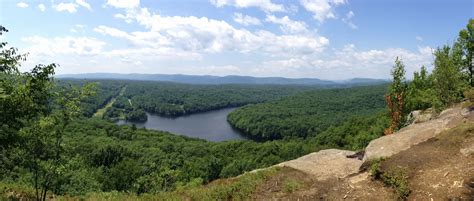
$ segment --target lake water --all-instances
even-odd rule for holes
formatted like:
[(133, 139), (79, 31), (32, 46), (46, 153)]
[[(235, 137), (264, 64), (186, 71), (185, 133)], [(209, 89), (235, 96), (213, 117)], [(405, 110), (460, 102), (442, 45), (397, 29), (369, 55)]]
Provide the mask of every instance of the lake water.
[(243, 139), (247, 139), (241, 135), (239, 131), (233, 129), (227, 121), (227, 115), (237, 108), (226, 108), (224, 109), (214, 110), (212, 111), (194, 114), (173, 118), (156, 115), (147, 113), (148, 119), (145, 123), (137, 123), (124, 120), (117, 121), (117, 124), (134, 124), (139, 128), (143, 128), (159, 130), (171, 132), (171, 133), (183, 135), (191, 137), (205, 139), (211, 141), (221, 141)]

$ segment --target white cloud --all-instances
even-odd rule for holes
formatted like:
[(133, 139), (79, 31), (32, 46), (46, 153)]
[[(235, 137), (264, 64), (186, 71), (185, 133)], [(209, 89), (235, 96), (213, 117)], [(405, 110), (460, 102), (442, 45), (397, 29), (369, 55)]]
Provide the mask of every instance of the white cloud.
[(100, 26), (93, 30), (99, 33), (125, 39), (137, 46), (153, 48), (167, 48), (199, 54), (212, 53), (218, 53), (226, 51), (233, 51), (245, 53), (254, 51), (263, 54), (274, 56), (301, 54), (310, 54), (322, 51), (330, 42), (327, 38), (313, 34), (301, 35), (277, 35), (268, 31), (261, 30), (254, 32), (244, 29), (237, 29), (224, 21), (192, 16), (187, 17), (177, 16), (162, 16), (158, 14), (151, 14), (145, 7), (139, 11), (127, 11), (126, 15), (121, 15), (120, 18), (127, 20), (132, 20), (145, 27), (148, 31), (138, 31), (129, 33), (113, 28), (104, 26)]
[(350, 18), (354, 17), (354, 12), (353, 11), (349, 11), (346, 15), (346, 19), (352, 19)]
[(367, 50), (359, 50), (352, 44), (350, 44), (345, 46), (342, 50), (336, 50), (331, 57), (319, 60), (312, 61), (315, 66), (330, 68), (334, 74), (334, 80), (338, 77), (374, 77), (385, 78), (389, 77), (391, 68), (394, 64), (395, 58), (398, 57), (402, 59), (406, 67), (407, 73), (407, 77), (411, 78), (414, 71), (418, 71), (421, 65), (430, 66), (433, 59), (431, 47), (419, 47), (417, 51), (411, 51), (406, 49), (400, 48), (375, 49)]
[(261, 25), (261, 23), (259, 19), (257, 18), (246, 15), (244, 15), (241, 13), (234, 13), (233, 18), (234, 21), (245, 26), (256, 25)]
[(345, 4), (347, 2), (344, 0), (300, 0), (301, 5), (308, 11), (312, 13), (314, 18), (320, 22), (321, 23), (323, 23), (326, 19), (335, 18), (336, 18), (336, 14), (334, 12), (334, 7), (336, 6)]
[(308, 32), (307, 26), (305, 22), (298, 21), (294, 21), (288, 18), (290, 17), (286, 16), (279, 18), (273, 15), (267, 15), (265, 21), (274, 23), (280, 25), (280, 28), (283, 32), (288, 33), (304, 33)]
[(20, 2), (16, 4), (17, 7), (22, 8), (27, 8), (29, 5), (26, 3), (24, 2)]
[(46, 10), (46, 6), (44, 4), (40, 4), (36, 7), (42, 12), (44, 12)]
[(126, 16), (122, 14), (115, 14), (114, 17), (116, 18), (125, 20), (125, 22), (129, 24), (133, 22), (133, 20), (129, 17)]
[(417, 41), (421, 41), (420, 42), (424, 40), (423, 37), (419, 36), (417, 36), (415, 37)]
[(345, 18), (342, 19), (342, 21), (350, 27), (350, 28), (356, 30), (354, 29), (358, 29), (358, 28), (352, 21), (352, 19), (355, 15), (353, 11), (349, 11), (346, 15)]
[(74, 1), (77, 2), (75, 3), (89, 10), (92, 10), (90, 4), (88, 3), (84, 0), (78, 0)]
[(114, 37), (125, 38), (131, 40), (135, 39), (132, 36), (125, 32), (118, 29), (113, 28), (101, 25), (100, 26), (93, 29), (93, 31), (100, 33), (104, 35), (108, 35)]
[(140, 0), (107, 0), (107, 5), (109, 5), (117, 8), (121, 8), (128, 9), (137, 8), (140, 4)]
[(51, 39), (39, 36), (32, 36), (20, 39), (24, 42), (33, 44), (26, 50), (33, 55), (37, 56), (42, 55), (58, 55), (65, 54), (88, 55), (94, 55), (102, 53), (103, 48), (106, 44), (106, 43), (95, 38), (87, 37), (74, 37), (70, 36), (62, 37), (56, 37)]
[(283, 5), (279, 4), (272, 3), (272, 1), (270, 0), (210, 0), (211, 3), (217, 7), (229, 6), (233, 6), (239, 8), (257, 7), (262, 10), (266, 12), (284, 12), (286, 11)]
[(60, 12), (65, 11), (69, 12), (70, 13), (74, 13), (78, 10), (76, 9), (77, 5), (73, 3), (59, 3), (59, 4), (55, 6), (55, 9)]
[(356, 30), (354, 29), (358, 29), (357, 25), (356, 25), (352, 22), (347, 22), (347, 24), (350, 28)]
[(70, 28), (70, 32), (75, 33), (84, 33), (84, 28), (87, 26), (80, 24), (76, 24), (74, 27)]
[(250, 69), (251, 75), (270, 76), (301, 77), (315, 77), (327, 79), (347, 79), (357, 77), (382, 78), (386, 78), (390, 77), (390, 71), (394, 63), (396, 57), (400, 57), (406, 66), (407, 76), (410, 80), (414, 71), (419, 71), (420, 66), (424, 65), (430, 68), (433, 59), (432, 54), (432, 49), (429, 47), (420, 47), (415, 51), (399, 48), (376, 49), (360, 50), (351, 43), (340, 49), (333, 49), (325, 54), (302, 55), (289, 58), (285, 58), (267, 59)]
[[(400, 56), (407, 67), (408, 77), (422, 65), (430, 66), (432, 62), (432, 51), (430, 47), (419, 47), (416, 51), (399, 48), (373, 49), (359, 49), (352, 43), (340, 49), (329, 49), (329, 40), (311, 29), (305, 22), (291, 19), (291, 13), (284, 16), (267, 13), (265, 19), (260, 19), (235, 12), (233, 16), (235, 22), (245, 25), (258, 25), (264, 23), (275, 23), (282, 31), (257, 30), (239, 26), (234, 26), (225, 21), (193, 16), (167, 16), (151, 12), (146, 8), (139, 8), (139, 2), (131, 6), (122, 2), (117, 7), (125, 9), (113, 16), (133, 25), (139, 27), (131, 31), (116, 28), (106, 24), (93, 27), (93, 31), (108, 37), (107, 41), (114, 41), (109, 44), (94, 37), (76, 37), (72, 36), (48, 38), (38, 36), (26, 37), (21, 40), (32, 45), (25, 50), (30, 52), (32, 61), (45, 63), (58, 62), (67, 73), (94, 72), (120, 72), (124, 73), (140, 71), (147, 73), (176, 73), (221, 75), (234, 74), (261, 76), (316, 77), (327, 79), (342, 79), (356, 77), (388, 78), (396, 56)], [(339, 17), (349, 25), (355, 17), (354, 12), (350, 11)], [(85, 25), (69, 26), (71, 32), (82, 33)], [(77, 0), (73, 2), (74, 10), (82, 7)], [(329, 10), (336, 17), (332, 10), (333, 4)], [(337, 6), (346, 2), (340, 1)]]

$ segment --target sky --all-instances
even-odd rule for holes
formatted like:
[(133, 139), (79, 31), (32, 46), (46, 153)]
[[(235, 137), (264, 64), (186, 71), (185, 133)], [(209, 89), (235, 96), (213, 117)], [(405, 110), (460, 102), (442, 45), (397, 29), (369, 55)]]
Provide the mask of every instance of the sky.
[(474, 18), (474, 1), (470, 0), (281, 0), (18, 0), (0, 0), (0, 24), (10, 30), (0, 38), (24, 53), (29, 52), (28, 60), (22, 64), (21, 70), (29, 70), (37, 64), (57, 63), (61, 66), (56, 70), (58, 74), (106, 72), (111, 73), (143, 73), (209, 75), (245, 75), (261, 77), (277, 76), (295, 78), (315, 78), (337, 80), (359, 77), (388, 79), (396, 57), (400, 57), (406, 66), (408, 78), (424, 64), (430, 71), (433, 61), (432, 52), (438, 47), (455, 41), (460, 30), (465, 28), (469, 18)]

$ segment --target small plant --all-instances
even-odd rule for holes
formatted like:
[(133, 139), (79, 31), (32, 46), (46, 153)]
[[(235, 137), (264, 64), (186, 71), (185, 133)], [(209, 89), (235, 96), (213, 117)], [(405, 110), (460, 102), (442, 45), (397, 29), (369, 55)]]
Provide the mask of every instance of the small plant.
[(385, 159), (381, 158), (375, 160), (370, 163), (370, 173), (373, 178), (381, 181), (386, 185), (390, 187), (394, 188), (398, 195), (399, 199), (404, 200), (407, 198), (410, 193), (410, 190), (408, 184), (408, 178), (406, 170), (402, 168), (391, 168), (385, 171), (382, 170), (382, 163)]
[(396, 191), (400, 199), (401, 199), (405, 200), (408, 196), (410, 194), (410, 190), (408, 185), (407, 176), (406, 170), (401, 168), (393, 168), (383, 173), (381, 178), (384, 183), (389, 186), (393, 187)]
[(375, 179), (379, 179), (382, 173), (381, 169), (381, 164), (384, 159), (382, 158), (378, 158), (380, 159), (376, 159), (370, 162), (369, 161), (370, 167), (370, 172), (371, 176)]
[(467, 100), (465, 104), (464, 103), (464, 107), (469, 108), (470, 108), (474, 107), (474, 88), (470, 87), (472, 88), (469, 89), (464, 92), (464, 96)]
[(289, 179), (286, 179), (283, 184), (283, 191), (287, 193), (291, 193), (299, 189), (302, 185), (302, 184), (297, 181)]

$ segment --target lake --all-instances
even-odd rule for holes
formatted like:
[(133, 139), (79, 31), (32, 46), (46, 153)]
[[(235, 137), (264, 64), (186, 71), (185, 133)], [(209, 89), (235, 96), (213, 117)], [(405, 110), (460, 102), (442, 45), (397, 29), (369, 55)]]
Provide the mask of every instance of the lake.
[(124, 120), (120, 120), (116, 123), (120, 125), (125, 124), (135, 124), (139, 128), (143, 128), (166, 131), (173, 133), (191, 137), (205, 139), (211, 141), (225, 141), (230, 140), (247, 139), (241, 135), (239, 131), (233, 129), (227, 121), (227, 115), (237, 108), (225, 108), (223, 109), (215, 110), (207, 112), (193, 114), (177, 117), (163, 117), (158, 115), (147, 113), (148, 119), (145, 123), (137, 123)]

